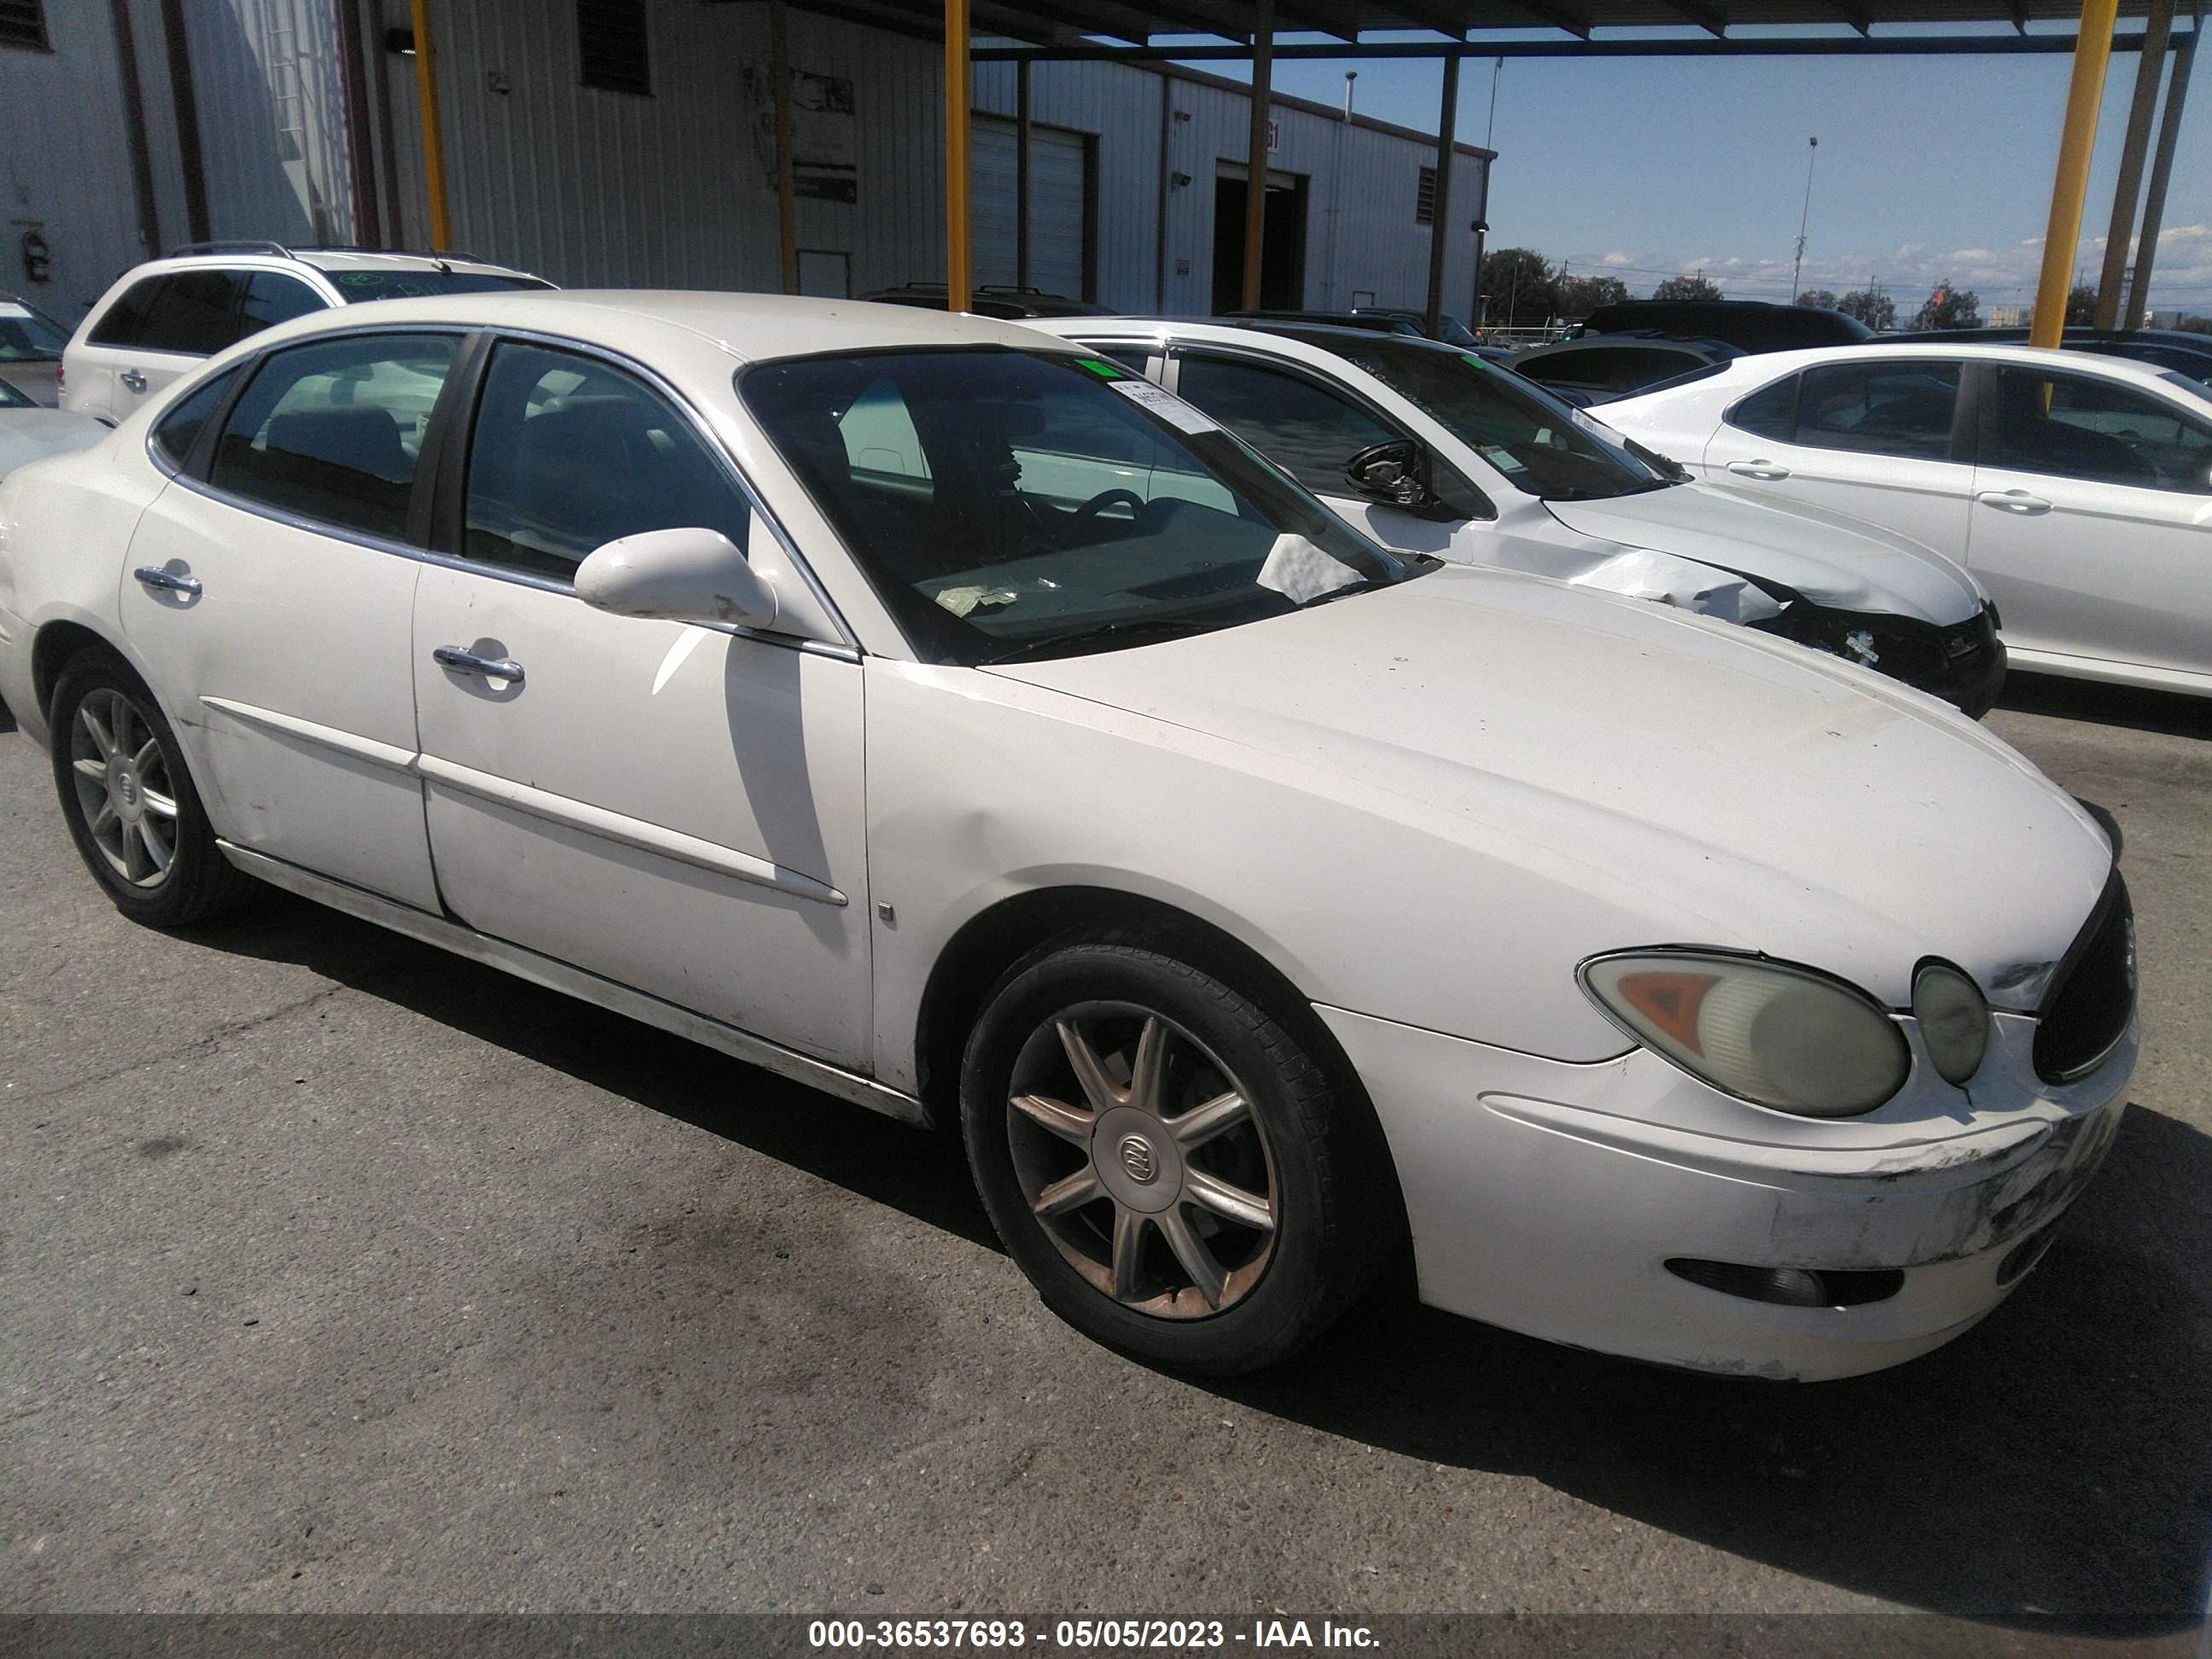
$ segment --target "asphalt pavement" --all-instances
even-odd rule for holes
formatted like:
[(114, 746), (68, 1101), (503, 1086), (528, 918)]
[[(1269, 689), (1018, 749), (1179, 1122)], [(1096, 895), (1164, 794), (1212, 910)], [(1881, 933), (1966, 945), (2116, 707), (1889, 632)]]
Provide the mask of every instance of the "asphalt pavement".
[(1992, 1319), (1943, 1352), (1877, 1377), (1806, 1387), (1693, 1378), (1575, 1352), (1394, 1303), (1359, 1316), (1313, 1352), (1261, 1379), (1200, 1385), (1091, 1346), (1046, 1313), (994, 1242), (951, 1146), (625, 1020), (276, 894), (249, 915), (184, 937), (134, 928), (100, 897), (66, 839), (43, 754), (0, 721), (0, 1611), (832, 1611), (866, 1614), (1944, 1610), (1988, 1629), (2097, 1626), (2122, 1615), (2174, 1637), (2204, 1607), (2212, 1433), (2212, 704), (2021, 678), (1989, 726), (2124, 824), (2142, 959), (2143, 1054), (2118, 1144), (2043, 1266)]

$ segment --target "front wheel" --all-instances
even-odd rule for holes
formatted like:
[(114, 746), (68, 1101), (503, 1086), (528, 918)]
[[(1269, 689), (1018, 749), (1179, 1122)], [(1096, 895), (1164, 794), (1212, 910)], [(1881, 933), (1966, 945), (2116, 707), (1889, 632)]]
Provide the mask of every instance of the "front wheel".
[(237, 904), (255, 885), (223, 857), (199, 799), (175, 735), (152, 696), (121, 659), (106, 650), (88, 650), (67, 665), (55, 689), (51, 708), (52, 764), (62, 811), (83, 861), (123, 915), (149, 926), (170, 929), (207, 920)]
[(970, 1164), (986, 1206), (1007, 1249), (1056, 1313), (1100, 1341), (1191, 1371), (1230, 1375), (1271, 1364), (1312, 1340), (1370, 1287), (1401, 1232), (1400, 1210), (1370, 1109), (1261, 1003), (1175, 954), (1173, 939), (1122, 933), (1056, 941), (1015, 966), (996, 988), (969, 1041), (963, 1074), (962, 1119)]

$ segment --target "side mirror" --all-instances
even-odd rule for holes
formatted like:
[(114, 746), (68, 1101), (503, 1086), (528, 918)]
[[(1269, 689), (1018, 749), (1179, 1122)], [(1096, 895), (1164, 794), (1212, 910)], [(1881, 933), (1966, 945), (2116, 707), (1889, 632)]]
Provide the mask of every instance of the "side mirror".
[(1418, 473), (1419, 453), (1416, 444), (1407, 440), (1394, 440), (1368, 447), (1353, 455), (1346, 465), (1346, 477), (1362, 493), (1383, 502), (1408, 509), (1419, 508), (1429, 495)]
[(693, 623), (720, 623), (759, 629), (774, 627), (780, 607), (774, 584), (750, 568), (741, 551), (722, 533), (705, 527), (684, 527), (641, 533), (609, 542), (596, 549), (577, 567), (574, 590), (585, 604), (612, 614)]

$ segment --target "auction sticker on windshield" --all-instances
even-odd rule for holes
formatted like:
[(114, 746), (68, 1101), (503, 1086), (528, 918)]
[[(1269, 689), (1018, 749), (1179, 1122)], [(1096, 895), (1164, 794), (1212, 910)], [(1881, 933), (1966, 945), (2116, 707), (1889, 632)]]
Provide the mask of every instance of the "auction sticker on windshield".
[(1110, 382), (1113, 389), (1160, 416), (1180, 431), (1194, 434), (1219, 430), (1218, 423), (1194, 407), (1170, 394), (1147, 380), (1127, 379)]

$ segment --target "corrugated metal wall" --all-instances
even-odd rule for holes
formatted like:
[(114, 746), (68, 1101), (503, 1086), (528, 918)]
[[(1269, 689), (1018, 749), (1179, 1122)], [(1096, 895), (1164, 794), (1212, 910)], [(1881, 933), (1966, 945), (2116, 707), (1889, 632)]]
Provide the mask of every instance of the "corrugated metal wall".
[[(57, 1), (46, 9), (52, 53), (0, 51), (0, 289), (18, 290), (34, 305), (73, 325), (121, 270), (148, 253), (140, 242), (131, 172), (118, 113), (124, 104), (109, 7), (89, 0)], [(34, 226), (51, 248), (51, 281), (29, 283), (21, 258), (21, 238)]]
[[(575, 286), (657, 285), (769, 290), (779, 283), (767, 9), (762, 5), (647, 0), (652, 96), (582, 87), (573, 6), (560, 0), (431, 0), (456, 246)], [(191, 0), (186, 7), (213, 235), (298, 241), (355, 239), (334, 0)], [(1109, 64), (1048, 64), (1032, 69), (1032, 115), (1039, 125), (1096, 137), (1097, 297), (1121, 310), (1204, 313), (1212, 301), (1216, 166), (1244, 161), (1247, 100), (1243, 91)], [(55, 54), (0, 53), (0, 178), (11, 219), (45, 219), (56, 258), (55, 308), (74, 318), (119, 270), (140, 257), (108, 0), (50, 0)], [(941, 54), (936, 45), (793, 9), (789, 56), (794, 70), (850, 83), (856, 201), (801, 198), (796, 213), (800, 247), (849, 255), (853, 292), (944, 277)], [(1425, 295), (1429, 229), (1413, 223), (1418, 174), (1433, 146), (1278, 104), (1279, 142), (1269, 167), (1306, 179), (1305, 304), (1419, 303)], [(384, 51), (385, 31), (409, 27), (408, 0), (361, 0), (368, 55), (378, 155), (386, 240), (424, 247), (429, 240), (410, 56)], [(159, 0), (131, 0), (164, 246), (187, 237)], [(1446, 307), (1466, 310), (1479, 162), (1461, 158)], [(1012, 65), (976, 66), (977, 109), (1011, 118), (1017, 100)], [(18, 279), (13, 259), (0, 264), (0, 285)]]

